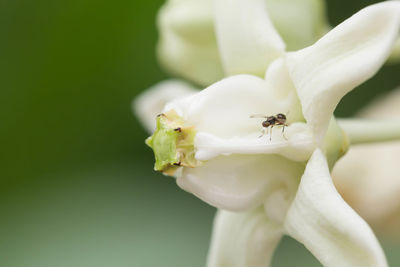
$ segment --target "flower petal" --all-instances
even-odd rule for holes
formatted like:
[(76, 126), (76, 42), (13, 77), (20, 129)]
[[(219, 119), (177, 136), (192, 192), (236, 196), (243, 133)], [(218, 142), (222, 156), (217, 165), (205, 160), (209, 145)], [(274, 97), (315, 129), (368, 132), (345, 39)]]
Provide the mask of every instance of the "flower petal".
[(243, 211), (255, 208), (263, 203), (269, 194), (282, 187), (290, 188), (296, 186), (299, 178), (304, 170), (304, 163), (297, 163), (280, 156), (274, 155), (231, 155), (229, 156), (219, 156), (207, 162), (202, 166), (194, 168), (183, 168), (182, 174), (178, 177), (177, 182), (181, 188), (195, 195), (209, 204), (219, 208), (235, 211)]
[[(180, 1), (168, 0), (159, 12), (158, 23), (160, 34), (158, 46), (158, 55), (163, 66), (173, 74), (190, 80), (201, 85), (205, 86), (224, 78), (221, 60), (216, 39), (214, 18), (222, 12), (232, 12), (231, 1), (228, 8), (217, 9), (218, 14), (214, 17), (213, 0), (188, 0)], [(266, 3), (273, 24), (291, 50), (299, 49), (311, 44), (325, 32), (328, 27), (326, 21), (324, 0), (303, 0), (299, 1), (285, 0), (269, 0), (254, 4), (264, 7)], [(272, 46), (273, 50), (266, 52), (267, 47), (263, 47), (262, 43), (258, 44), (246, 42), (241, 39), (235, 41), (239, 41), (252, 48), (256, 48), (269, 60), (265, 53), (276, 53), (276, 45), (284, 50), (284, 45), (274, 29), (270, 27), (271, 23), (267, 22), (268, 27), (261, 26), (259, 32), (254, 32), (253, 24), (249, 27), (239, 23), (246, 30), (244, 34), (256, 35), (257, 40), (272, 38), (266, 43), (278, 43)], [(263, 75), (263, 70), (253, 73), (253, 61), (247, 60), (249, 66), (234, 73), (251, 73), (259, 75)], [(266, 10), (260, 10), (255, 14), (258, 14), (257, 21), (268, 21)], [(267, 66), (269, 62), (265, 62), (256, 55), (259, 65)], [(268, 35), (262, 30), (272, 31), (272, 35)], [(253, 20), (256, 16), (246, 14)], [(233, 19), (233, 23), (237, 23), (236, 18), (229, 17)], [(233, 29), (224, 26), (229, 32)], [(238, 55), (236, 59), (244, 60)], [(232, 24), (234, 30), (237, 25)], [(250, 53), (246, 52), (245, 57)], [(247, 30), (252, 30), (252, 34)], [(232, 45), (228, 41), (227, 45)], [(264, 34), (262, 38), (258, 37)], [(248, 20), (244, 21), (249, 24)], [(228, 75), (233, 73), (225, 73)]]
[(292, 111), (291, 108), (297, 100), (291, 96), (285, 97), (280, 97), (263, 79), (249, 75), (237, 75), (225, 79), (212, 85), (193, 96), (170, 103), (166, 106), (165, 111), (173, 109), (190, 125), (196, 126), (197, 132), (205, 132), (219, 137), (228, 138), (238, 136), (247, 136), (251, 134), (259, 135), (261, 128), (261, 121), (249, 117), (253, 114), (258, 114), (273, 115), (279, 113), (290, 112), (290, 116), (297, 116), (296, 111)]
[(270, 62), (282, 55), (286, 46), (272, 24), (268, 15), (266, 1), (264, 0), (215, 0), (215, 25), (218, 45), (223, 64), (226, 75), (243, 74), (250, 74), (263, 76)]
[(305, 161), (309, 159), (316, 146), (312, 132), (310, 130), (305, 123), (294, 123), (287, 127), (284, 133), (282, 127), (269, 128), (261, 137), (259, 133), (243, 137), (236, 137), (224, 139), (204, 132), (198, 132), (195, 139), (196, 155), (196, 159), (201, 160), (209, 160), (219, 155), (240, 154), (276, 154), (281, 155), (289, 159), (297, 161)]
[(265, 79), (267, 84), (275, 93), (277, 98), (282, 99), (291, 99), (291, 109), (285, 112), (289, 123), (292, 121), (305, 121), (304, 117), (302, 113), (302, 109), (300, 101), (297, 94), (296, 89), (292, 81), (287, 68), (285, 64), (284, 58), (279, 58), (270, 64), (265, 75)]
[(225, 266), (234, 267), (267, 267), (271, 261), (273, 253), (279, 242), (282, 236), (282, 227), (268, 220), (263, 210), (260, 208), (254, 211), (243, 213), (236, 213), (220, 210), (216, 213), (210, 249), (206, 267), (221, 267)]
[(302, 104), (304, 117), (314, 130), (318, 137), (321, 142), (331, 116), (340, 99), (348, 92), (375, 74), (387, 58), (398, 35), (400, 26), (400, 1), (389, 1), (370, 6), (362, 10), (336, 27), (312, 46), (287, 55), (286, 63)]
[(365, 221), (350, 208), (337, 192), (330, 176), (326, 160), (320, 149), (317, 149), (308, 163), (300, 184), (297, 194), (293, 203), (288, 212), (285, 223), (285, 228), (287, 233), (305, 245), (320, 261), (325, 266), (372, 266), (377, 267), (388, 266), (383, 252), (377, 240), (372, 231)]
[(203, 86), (207, 86), (223, 78), (224, 77), (215, 35), (213, 13), (211, 0), (200, 0), (173, 1), (169, 0), (162, 8), (159, 13), (158, 20), (158, 25), (160, 36), (158, 46), (158, 56), (163, 66), (172, 74), (192, 81)]
[(286, 44), (288, 50), (292, 51), (300, 49), (310, 45), (319, 39), (325, 33), (328, 28), (327, 18), (325, 10), (325, 0), (268, 0), (267, 3), (268, 11), (274, 25)]
[(163, 81), (148, 89), (135, 98), (132, 104), (132, 107), (137, 117), (147, 130), (147, 131), (151, 133), (155, 131), (156, 125), (156, 116), (160, 114), (166, 103), (172, 100), (182, 98), (198, 91), (190, 85), (182, 81), (176, 80), (169, 80), (167, 81)]

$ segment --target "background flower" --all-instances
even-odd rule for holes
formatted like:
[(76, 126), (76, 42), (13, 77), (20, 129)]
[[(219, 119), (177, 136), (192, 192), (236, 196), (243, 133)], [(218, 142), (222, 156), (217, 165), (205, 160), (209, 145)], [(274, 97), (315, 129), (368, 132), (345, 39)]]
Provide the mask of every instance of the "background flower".
[[(244, 130), (250, 131), (240, 113), (250, 113), (248, 102), (254, 110), (264, 105), (272, 109), (274, 105), (266, 101), (278, 102), (273, 96), (275, 90), (284, 90), (293, 88), (292, 81), (295, 86), (301, 102), (304, 115), (318, 142), (322, 140), (334, 108), (345, 93), (373, 75), (389, 54), (400, 28), (400, 2), (388, 2), (366, 8), (339, 25), (314, 45), (294, 53), (289, 53), (282, 61), (278, 60), (272, 64), (267, 72), (265, 85), (255, 77), (242, 75), (229, 77), (195, 95), (167, 105), (165, 116), (173, 109), (183, 118), (182, 133), (185, 126), (194, 126), (197, 132), (195, 142), (197, 159), (203, 159), (204, 147), (211, 150), (225, 139), (234, 138), (243, 138)], [(327, 164), (321, 152), (317, 148), (308, 164), (293, 204), (291, 204), (290, 191), (282, 198), (291, 205), (287, 216), (283, 215), (284, 229), (291, 235), (305, 244), (324, 265), (341, 265), (365, 261), (363, 265), (386, 266), (385, 260), (373, 235), (368, 226), (344, 203), (331, 184), (324, 183), (330, 180)], [(187, 168), (184, 161), (179, 161), (183, 166), (182, 174), (178, 176), (178, 184), (207, 202), (220, 208), (235, 210), (254, 208), (252, 202), (265, 201), (262, 196), (269, 198), (275, 186), (268, 184), (268, 172), (262, 171), (254, 163), (249, 169), (244, 158), (234, 161), (235, 154), (256, 154), (246, 142), (241, 145), (227, 142), (222, 150), (211, 156), (205, 156), (206, 163), (193, 169)], [(211, 252), (211, 266), (229, 265), (233, 260), (228, 257), (221, 259), (219, 253)], [(229, 10), (228, 15), (222, 14), (222, 27), (230, 39), (233, 31), (227, 28), (231, 14)], [(200, 141), (200, 136), (203, 132), (223, 138), (220, 140)], [(151, 139), (152, 146), (157, 156), (159, 147), (156, 145), (160, 127)], [(343, 251), (342, 247), (353, 247), (354, 253)], [(245, 254), (246, 265), (250, 264), (252, 256)], [(262, 178), (257, 178), (261, 173), (268, 185), (262, 185)], [(271, 96), (261, 96), (263, 91), (272, 92)], [(268, 206), (264, 202), (266, 214), (270, 216)], [(226, 249), (217, 245), (217, 249), (223, 252)], [(233, 10), (240, 6), (239, 2), (233, 5)], [(234, 248), (229, 254), (237, 255)], [(211, 158), (221, 155), (221, 160)], [(227, 48), (228, 58), (232, 49)], [(340, 240), (348, 240), (346, 246)], [(228, 111), (235, 111), (237, 115), (232, 114)], [(264, 149), (262, 153), (271, 153)], [(371, 55), (367, 60), (365, 54)], [(317, 168), (325, 166), (322, 171)], [(243, 172), (252, 173), (245, 176)], [(272, 218), (278, 223), (280, 219)], [(226, 124), (221, 128), (221, 122)], [(274, 43), (271, 36), (269, 41)], [(218, 230), (215, 235), (219, 236)]]
[[(336, 185), (346, 201), (364, 218), (377, 230), (385, 233), (391, 238), (400, 237), (400, 232), (398, 226), (400, 222), (400, 175), (399, 169), (400, 145), (399, 141), (389, 141), (382, 143), (368, 144), (352, 146), (348, 153), (336, 164), (332, 174)], [(393, 122), (393, 127), (399, 127), (397, 125), (400, 118), (400, 89), (390, 93), (377, 99), (371, 104), (359, 112), (359, 117), (374, 120), (388, 120)]]
[[(245, 47), (242, 42), (252, 37), (245, 38), (230, 36), (236, 40), (224, 40), (218, 37), (219, 26), (215, 23), (224, 13), (215, 5), (216, 1), (210, 0), (199, 1), (195, 0), (172, 0), (166, 2), (159, 14), (158, 23), (160, 38), (158, 46), (158, 54), (162, 64), (170, 73), (201, 85), (206, 86), (221, 79), (233, 71), (237, 74), (236, 70), (227, 69), (231, 64), (226, 62), (224, 57), (225, 43), (237, 42), (236, 48)], [(259, 2), (258, 8), (261, 20), (263, 12), (269, 12), (273, 25), (257, 20), (259, 25), (251, 24), (259, 28), (259, 32), (273, 30), (267, 28), (276, 27), (289, 50), (296, 50), (311, 44), (324, 34), (327, 27), (325, 12), (325, 3), (321, 0), (303, 0), (299, 1), (285, 0), (258, 1), (256, 0), (252, 2)], [(253, 17), (237, 21), (237, 27), (248, 27), (245, 21), (254, 21), (256, 13), (250, 11)], [(271, 61), (266, 54), (262, 53), (263, 65)], [(247, 60), (251, 64), (250, 68), (257, 67), (253, 56)], [(272, 54), (273, 48), (265, 45), (262, 49), (267, 49), (268, 54)], [(241, 60), (247, 59), (240, 52)], [(253, 52), (261, 52), (260, 49)], [(251, 73), (248, 71), (239, 73)]]
[[(192, 0), (168, 0), (160, 10), (158, 18), (158, 25), (160, 37), (158, 45), (158, 56), (163, 66), (173, 75), (193, 82), (204, 87), (223, 78), (228, 75), (242, 73), (263, 75), (262, 71), (258, 73), (255, 63), (257, 59), (262, 60), (263, 64), (268, 64), (275, 53), (275, 47), (264, 46), (269, 56), (264, 55), (260, 49), (253, 50), (258, 57), (245, 56), (237, 50), (238, 54), (238, 60), (242, 60), (241, 69), (231, 69), (232, 65), (224, 55), (226, 43), (237, 43), (236, 49), (248, 46), (243, 43), (252, 38), (232, 35), (229, 40), (221, 38), (219, 34), (221, 27), (221, 17), (218, 5), (213, 5), (221, 1), (206, 0), (202, 1)], [(285, 44), (287, 51), (294, 51), (312, 44), (331, 28), (327, 20), (325, 2), (324, 0), (265, 0), (259, 1), (258, 13), (268, 12), (273, 26), (278, 32)], [(246, 27), (246, 21), (255, 21), (254, 12), (252, 18), (246, 19), (238, 20), (237, 27)], [(399, 44), (391, 57), (391, 62), (399, 62)], [(259, 27), (259, 33), (268, 29), (271, 25), (258, 21)], [(278, 40), (276, 45), (281, 45)], [(232, 13), (236, 12), (230, 8)]]

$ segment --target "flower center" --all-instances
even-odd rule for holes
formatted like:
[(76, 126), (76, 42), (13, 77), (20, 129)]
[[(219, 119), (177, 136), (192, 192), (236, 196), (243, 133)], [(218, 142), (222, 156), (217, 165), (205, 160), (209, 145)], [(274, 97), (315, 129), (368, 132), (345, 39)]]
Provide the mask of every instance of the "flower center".
[[(278, 154), (295, 161), (306, 161), (309, 157), (316, 147), (314, 137), (305, 123), (293, 123), (288, 129), (288, 139), (281, 137), (278, 132), (273, 142), (266, 142), (254, 136), (242, 138), (237, 137), (225, 139), (203, 132), (197, 132), (194, 126), (185, 124), (184, 119), (177, 114), (175, 110), (172, 109), (167, 112), (157, 116), (157, 128), (153, 135), (146, 139), (146, 144), (153, 149), (155, 157), (155, 164), (154, 169), (161, 172), (166, 175), (173, 176), (180, 166), (193, 168), (201, 166), (203, 162), (219, 155), (244, 154)], [(323, 143), (321, 145), (326, 154), (331, 169), (338, 159), (347, 152), (349, 145), (348, 137), (338, 125), (333, 116)], [(279, 136), (281, 140), (275, 141)]]
[(146, 139), (146, 144), (153, 149), (155, 157), (155, 164), (154, 168), (156, 171), (160, 171), (167, 175), (173, 175), (180, 166), (191, 167), (199, 166), (201, 162), (195, 159), (194, 140), (196, 132), (194, 126), (185, 126), (184, 121), (173, 109), (157, 116), (157, 128), (153, 135)]

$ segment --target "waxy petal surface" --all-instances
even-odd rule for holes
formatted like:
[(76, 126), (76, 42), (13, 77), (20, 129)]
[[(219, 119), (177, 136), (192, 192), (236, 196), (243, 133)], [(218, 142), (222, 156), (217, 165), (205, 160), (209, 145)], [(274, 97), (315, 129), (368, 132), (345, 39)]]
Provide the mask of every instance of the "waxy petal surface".
[(169, 0), (162, 8), (159, 13), (158, 20), (158, 25), (160, 36), (157, 48), (158, 52), (158, 56), (162, 65), (172, 74), (194, 82), (199, 85), (206, 86), (221, 79), (224, 75), (217, 44), (214, 27), (213, 8), (212, 0), (197, 0), (173, 1)]
[(306, 161), (311, 155), (316, 146), (312, 132), (305, 123), (293, 123), (284, 132), (282, 126), (267, 129), (265, 133), (261, 137), (259, 133), (246, 136), (227, 138), (220, 138), (211, 134), (203, 132), (198, 132), (195, 139), (196, 153), (196, 158), (199, 160), (209, 160), (220, 155), (241, 154), (255, 155), (260, 154), (272, 154), (281, 155), (289, 159), (296, 161)]
[(250, 118), (251, 115), (256, 114), (274, 115), (278, 113), (284, 113), (290, 111), (294, 101), (298, 101), (290, 97), (277, 98), (277, 94), (275, 90), (268, 85), (265, 80), (251, 75), (237, 75), (225, 79), (212, 85), (193, 96), (169, 103), (164, 110), (167, 111), (173, 109), (185, 120), (188, 125), (195, 125), (197, 132), (205, 132), (223, 138), (228, 138), (240, 136), (247, 136), (251, 134), (259, 135), (262, 128), (261, 123), (263, 119), (258, 119)]
[(292, 190), (296, 188), (301, 174), (304, 170), (304, 163), (294, 162), (283, 157), (275, 155), (239, 155), (235, 154), (228, 156), (220, 156), (204, 163), (204, 165), (196, 168), (184, 168), (177, 179), (178, 185), (183, 189), (193, 194), (213, 206), (223, 209), (234, 211), (244, 211), (255, 208), (264, 203), (268, 196), (276, 190), (280, 190), (283, 187)]
[(266, 0), (269, 15), (275, 27), (284, 41), (288, 51), (292, 51), (300, 49), (310, 45), (319, 39), (329, 28), (325, 8), (325, 0)]
[(218, 210), (214, 223), (212, 238), (206, 267), (267, 267), (271, 261), (273, 253), (279, 242), (283, 234), (282, 227), (270, 221), (266, 216), (262, 209), (257, 209), (253, 211), (244, 213), (235, 213), (222, 210)]
[(226, 76), (245, 73), (256, 75), (262, 77), (270, 63), (284, 53), (285, 45), (283, 41), (270, 20), (267, 9), (267, 5), (265, 0), (215, 0), (215, 24), (218, 46)]
[(286, 63), (302, 104), (303, 114), (308, 123), (314, 130), (320, 142), (328, 126), (329, 120), (335, 108), (342, 97), (357, 86), (373, 76), (383, 64), (391, 51), (400, 29), (400, 1), (389, 1), (370, 6), (360, 11), (336, 27), (313, 45), (302, 50), (287, 54)]
[(309, 161), (301, 181), (296, 197), (289, 210), (286, 218), (285, 225), (286, 232), (291, 236), (305, 245), (324, 266), (331, 267), (341, 266), (345, 267), (364, 266), (371, 266), (377, 267), (388, 266), (383, 252), (374, 234), (366, 222), (344, 201), (336, 190), (331, 179), (326, 159), (321, 150), (317, 149)]

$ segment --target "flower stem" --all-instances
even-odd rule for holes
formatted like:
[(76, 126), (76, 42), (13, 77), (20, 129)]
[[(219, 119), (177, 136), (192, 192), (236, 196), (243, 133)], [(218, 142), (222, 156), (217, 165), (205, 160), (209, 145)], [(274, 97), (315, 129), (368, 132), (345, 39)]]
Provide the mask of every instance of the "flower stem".
[(368, 119), (337, 119), (338, 123), (348, 136), (351, 144), (358, 144), (380, 142), (391, 141), (396, 140), (400, 140), (400, 120), (386, 120), (376, 121)]

